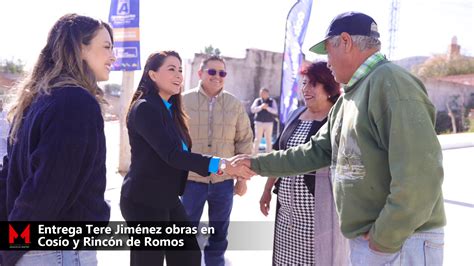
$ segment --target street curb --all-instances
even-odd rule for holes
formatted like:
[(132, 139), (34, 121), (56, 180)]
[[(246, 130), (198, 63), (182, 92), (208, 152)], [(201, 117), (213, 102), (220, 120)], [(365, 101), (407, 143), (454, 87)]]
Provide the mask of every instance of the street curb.
[(440, 143), (443, 150), (455, 149), (462, 148), (474, 147), (474, 133), (457, 133), (459, 134), (440, 135), (439, 134), (438, 139)]

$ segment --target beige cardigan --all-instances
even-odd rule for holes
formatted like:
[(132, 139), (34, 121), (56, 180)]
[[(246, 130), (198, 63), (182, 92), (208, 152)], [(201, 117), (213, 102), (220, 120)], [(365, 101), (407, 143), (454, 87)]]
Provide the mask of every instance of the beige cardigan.
[[(209, 103), (210, 97), (205, 94), (201, 86), (199, 86), (183, 93), (183, 97), (185, 110), (190, 118), (189, 123), (191, 139), (192, 139), (192, 152), (199, 153), (225, 158), (229, 158), (239, 154), (251, 154), (252, 150), (253, 133), (250, 124), (249, 118), (241, 102), (233, 95), (223, 90), (217, 95), (212, 112), (212, 117), (211, 128), (209, 126)], [(228, 179), (233, 179), (229, 176), (220, 176), (213, 174), (207, 177), (203, 177), (190, 171), (188, 180), (206, 183), (212, 182), (213, 183), (221, 182)], [(208, 135), (211, 129), (211, 136)]]

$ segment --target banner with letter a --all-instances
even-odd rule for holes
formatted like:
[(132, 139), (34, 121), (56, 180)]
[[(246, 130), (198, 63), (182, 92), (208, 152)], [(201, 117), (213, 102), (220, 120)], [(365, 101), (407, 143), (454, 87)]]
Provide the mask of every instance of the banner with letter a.
[(283, 58), (282, 73), (280, 115), (280, 121), (285, 123), (289, 113), (298, 107), (298, 84), (300, 67), (302, 60), (302, 45), (305, 37), (307, 26), (311, 12), (312, 4), (312, 0), (298, 0), (289, 11), (286, 23), (286, 29), (284, 51)]
[(139, 70), (141, 69), (140, 60), (139, 23), (139, 0), (111, 0), (111, 3), (109, 15), (109, 22), (113, 28), (114, 36), (114, 53), (117, 59), (112, 68), (115, 71), (128, 71)]

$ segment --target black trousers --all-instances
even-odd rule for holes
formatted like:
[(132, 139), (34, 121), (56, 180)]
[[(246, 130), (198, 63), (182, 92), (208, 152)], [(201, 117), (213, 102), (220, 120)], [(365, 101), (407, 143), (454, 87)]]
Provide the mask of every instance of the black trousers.
[[(201, 252), (197, 241), (195, 235), (188, 235), (183, 238), (185, 247), (187, 247), (185, 251), (177, 250), (169, 250), (165, 249), (155, 250), (130, 250), (130, 265), (133, 266), (163, 265), (164, 259), (166, 259), (167, 266), (194, 266), (192, 265), (201, 266)], [(177, 198), (176, 204), (170, 208), (160, 208), (137, 202), (123, 196), (120, 201), (120, 206), (122, 214), (126, 222), (180, 222), (184, 222), (188, 223), (189, 220), (181, 201)]]

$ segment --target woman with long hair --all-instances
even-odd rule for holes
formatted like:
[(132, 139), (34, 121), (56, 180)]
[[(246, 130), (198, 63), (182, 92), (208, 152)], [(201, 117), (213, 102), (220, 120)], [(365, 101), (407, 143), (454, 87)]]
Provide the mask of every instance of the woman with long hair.
[[(30, 75), (18, 86), (19, 96), (9, 114), (12, 121), (8, 152), (4, 159), (4, 166), (0, 174), (0, 220), (7, 221), (109, 221), (110, 209), (104, 198), (106, 183), (106, 149), (103, 118), (100, 105), (103, 101), (103, 94), (96, 82), (108, 80), (111, 66), (114, 62), (112, 30), (108, 24), (92, 18), (75, 14), (67, 14), (60, 18), (49, 32), (46, 45), (42, 50)], [(61, 260), (65, 266), (78, 262), (82, 265), (97, 265), (96, 251), (28, 251), (2, 251), (3, 265), (56, 265)]]
[[(131, 162), (130, 169), (123, 182), (120, 203), (122, 214), (127, 222), (132, 225), (136, 222), (160, 222), (164, 226), (174, 222), (190, 226), (185, 210), (179, 198), (183, 194), (189, 170), (204, 176), (223, 171), (230, 175), (234, 175), (234, 167), (225, 159), (198, 154), (190, 152), (192, 144), (187, 125), (187, 117), (183, 110), (181, 92), (183, 79), (181, 61), (179, 54), (173, 51), (163, 51), (151, 54), (148, 58), (136, 92), (133, 97), (127, 117), (127, 125), (131, 149)], [(131, 250), (130, 265), (162, 265), (165, 257), (168, 265), (201, 265), (201, 254), (195, 235), (184, 236), (184, 251), (171, 251), (165, 248), (151, 251), (143, 251)]]

